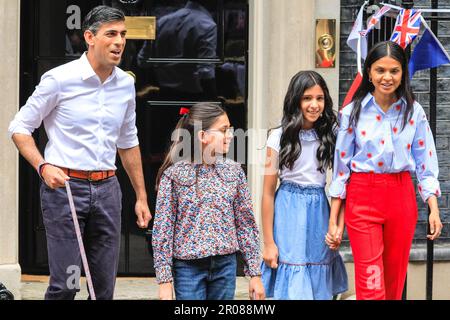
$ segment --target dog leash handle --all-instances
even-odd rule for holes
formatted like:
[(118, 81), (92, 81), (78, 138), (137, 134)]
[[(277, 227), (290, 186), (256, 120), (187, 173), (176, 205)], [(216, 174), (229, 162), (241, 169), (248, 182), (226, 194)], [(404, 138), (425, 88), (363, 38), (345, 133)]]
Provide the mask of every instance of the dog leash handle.
[(77, 238), (83, 265), (85, 272), (87, 282), (91, 300), (96, 300), (96, 298), (93, 286), (92, 278), (90, 272), (86, 254), (82, 238), (81, 231), (78, 220), (76, 212), (72, 194), (70, 186), (69, 181), (66, 181), (65, 184), (69, 202), (71, 212)]

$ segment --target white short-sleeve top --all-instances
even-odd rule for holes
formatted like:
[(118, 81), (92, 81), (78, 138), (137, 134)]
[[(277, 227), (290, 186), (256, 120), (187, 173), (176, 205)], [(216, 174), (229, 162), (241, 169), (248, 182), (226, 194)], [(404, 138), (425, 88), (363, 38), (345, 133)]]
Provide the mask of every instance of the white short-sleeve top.
[[(301, 154), (294, 164), (293, 169), (283, 168), (279, 173), (280, 180), (293, 182), (302, 185), (315, 185), (324, 187), (326, 183), (326, 173), (322, 173), (317, 170), (319, 166), (319, 162), (317, 158), (317, 151), (320, 143), (316, 130), (312, 129), (310, 130), (300, 130), (299, 137), (302, 148)], [(272, 131), (267, 142), (267, 147), (269, 147), (278, 153), (280, 152), (280, 143), (282, 132), (282, 128), (277, 128)]]

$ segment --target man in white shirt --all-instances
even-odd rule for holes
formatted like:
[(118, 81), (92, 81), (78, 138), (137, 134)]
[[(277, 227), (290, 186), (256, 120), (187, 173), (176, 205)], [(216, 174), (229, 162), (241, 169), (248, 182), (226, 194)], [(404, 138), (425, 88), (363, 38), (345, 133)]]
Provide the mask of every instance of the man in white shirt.
[[(47, 239), (50, 274), (50, 282), (45, 296), (47, 300), (74, 300), (77, 290), (70, 279), (73, 274), (73, 266), (81, 267), (81, 259), (64, 182), (70, 181), (78, 218), (83, 235), (95, 292), (98, 299), (112, 299), (119, 260), (122, 196), (119, 184), (115, 175), (115, 164), (117, 151), (134, 188), (137, 200), (135, 210), (139, 227), (147, 229), (151, 216), (147, 201), (136, 123), (134, 79), (118, 68), (125, 45), (126, 28), (124, 14), (120, 10), (100, 5), (87, 14), (83, 25), (84, 37), (89, 49), (80, 59), (53, 69), (44, 74), (35, 91), (10, 124), (9, 133), (20, 152), (37, 171), (44, 182), (41, 186), (41, 204)], [(43, 123), (49, 140), (45, 150), (45, 159), (39, 152), (32, 136), (33, 131)]]

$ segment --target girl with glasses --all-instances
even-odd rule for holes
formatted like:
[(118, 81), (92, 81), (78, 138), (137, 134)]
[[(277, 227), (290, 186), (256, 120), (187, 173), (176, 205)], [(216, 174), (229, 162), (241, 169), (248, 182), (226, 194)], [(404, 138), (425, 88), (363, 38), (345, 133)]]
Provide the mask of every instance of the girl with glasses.
[(160, 286), (160, 299), (173, 299), (173, 288), (177, 300), (230, 300), (234, 299), (236, 284), (237, 252), (241, 252), (244, 262), (244, 274), (250, 278), (249, 291), (251, 299), (264, 299), (265, 295), (261, 280), (259, 238), (258, 228), (254, 217), (250, 195), (245, 174), (240, 165), (224, 157), (228, 151), (233, 137), (233, 131), (226, 113), (221, 107), (213, 104), (202, 103), (193, 106), (190, 111), (181, 118), (173, 135), (173, 143), (165, 160), (159, 171), (157, 181), (158, 191), (152, 240), (157, 280)]

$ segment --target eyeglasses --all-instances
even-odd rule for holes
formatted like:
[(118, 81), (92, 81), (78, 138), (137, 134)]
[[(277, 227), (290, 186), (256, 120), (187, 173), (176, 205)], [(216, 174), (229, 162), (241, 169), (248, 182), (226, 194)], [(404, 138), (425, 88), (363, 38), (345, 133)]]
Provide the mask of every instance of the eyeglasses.
[(216, 129), (210, 129), (204, 131), (206, 132), (220, 132), (224, 135), (227, 136), (234, 136), (234, 127), (228, 127), (230, 128)]

